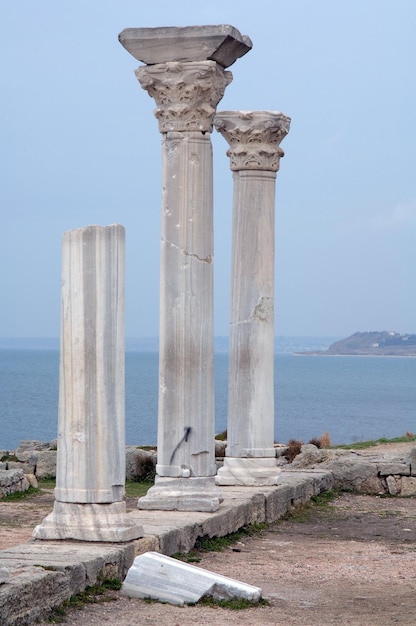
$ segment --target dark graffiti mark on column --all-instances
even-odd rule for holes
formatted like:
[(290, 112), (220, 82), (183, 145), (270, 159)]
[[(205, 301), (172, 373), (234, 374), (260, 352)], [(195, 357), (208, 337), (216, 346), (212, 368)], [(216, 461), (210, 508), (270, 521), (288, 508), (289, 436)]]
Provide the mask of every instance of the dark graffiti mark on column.
[(170, 465), (172, 465), (175, 456), (177, 451), (182, 444), (182, 443), (187, 442), (190, 434), (192, 430), (192, 428), (188, 426), (184, 428), (184, 435), (182, 439), (179, 442), (172, 453), (170, 460)]

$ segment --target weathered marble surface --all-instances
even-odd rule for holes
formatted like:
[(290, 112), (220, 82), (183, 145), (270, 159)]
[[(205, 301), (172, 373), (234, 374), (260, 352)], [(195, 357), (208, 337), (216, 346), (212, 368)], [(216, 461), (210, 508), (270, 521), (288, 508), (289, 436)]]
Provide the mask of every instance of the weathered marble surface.
[(238, 458), (228, 457), (224, 457), (224, 464), (218, 471), (216, 483), (222, 486), (240, 485), (251, 486), (272, 486), (278, 484), (280, 480), (281, 470), (277, 465), (277, 458), (263, 457), (250, 458), (242, 457)]
[(213, 192), (211, 132), (217, 105), (233, 76), (223, 68), (248, 50), (251, 44), (231, 27), (198, 27), (147, 29), (129, 29), (120, 35), (120, 40), (133, 56), (148, 63), (135, 71), (141, 85), (157, 103), (155, 113), (162, 136), (162, 223), (160, 281), (160, 330), (158, 443), (157, 483), (139, 502), (139, 508), (212, 511), (219, 507), (220, 495), (215, 486), (214, 430), (213, 271)]
[(134, 519), (130, 519), (126, 511), (126, 502), (116, 502), (109, 504), (81, 504), (55, 501), (53, 512), (45, 518), (40, 525), (36, 526), (33, 533), (34, 538), (51, 540), (64, 539), (69, 539), (86, 541), (121, 542), (129, 541), (143, 536), (143, 528)]
[(229, 364), (229, 390), (226, 457), (217, 477), (217, 484), (226, 485), (234, 484), (261, 485), (276, 484), (279, 472), (275, 462), (274, 435), (274, 241), (275, 181), (280, 159), (283, 153), (279, 145), (289, 129), (289, 118), (279, 112), (259, 111), (223, 111), (215, 116), (215, 127), (225, 137), (230, 147), (228, 151), (234, 182), (233, 207), (232, 280)]
[(215, 485), (214, 477), (210, 476), (206, 477), (194, 477), (189, 475), (185, 477), (171, 478), (164, 476), (156, 476), (155, 485), (149, 489), (146, 495), (138, 500), (138, 508), (144, 510), (149, 510), (163, 508), (163, 510), (192, 511), (204, 511), (213, 512), (218, 510), (219, 506), (223, 499), (221, 494)]
[(183, 605), (187, 603), (195, 603), (204, 596), (210, 596), (218, 600), (222, 599), (241, 598), (257, 603), (261, 598), (261, 589), (183, 562), (155, 552), (148, 552), (136, 557), (123, 583), (121, 593), (130, 597), (149, 598), (177, 605)]
[[(94, 225), (66, 232), (63, 237), (59, 413), (55, 506), (53, 511), (35, 531), (34, 536), (41, 539), (74, 538), (92, 541), (123, 541), (131, 538), (131, 529), (114, 534), (114, 523), (121, 525), (125, 478), (125, 402), (124, 379), (124, 259), (125, 235), (123, 226), (117, 224), (104, 227)], [(141, 536), (141, 528), (136, 528), (134, 536)]]
[(150, 65), (161, 63), (179, 61), (183, 62), (212, 60), (224, 67), (228, 67), (252, 48), (252, 43), (249, 37), (243, 35), (235, 28), (229, 25), (212, 26), (163, 27), (153, 28), (126, 28), (119, 35), (119, 41), (128, 52), (136, 59)]

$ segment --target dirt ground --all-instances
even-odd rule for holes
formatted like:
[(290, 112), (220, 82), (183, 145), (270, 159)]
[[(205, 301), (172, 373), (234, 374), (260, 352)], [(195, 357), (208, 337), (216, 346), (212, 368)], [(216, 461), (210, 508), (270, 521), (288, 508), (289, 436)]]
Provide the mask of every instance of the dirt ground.
[[(275, 523), (264, 531), (220, 552), (203, 552), (198, 566), (261, 587), (268, 604), (238, 611), (200, 606), (175, 607), (170, 605), (125, 598), (118, 592), (111, 592), (112, 601), (85, 605), (83, 609), (68, 609), (65, 619), (67, 626), (99, 626), (112, 623), (120, 626), (155, 625), (174, 626), (215, 624), (309, 626), (345, 625), (360, 626), (385, 626), (393, 624), (416, 625), (416, 498), (381, 497), (344, 493), (327, 505), (309, 507), (300, 515)], [(33, 526), (41, 520), (52, 506), (52, 495), (47, 493), (16, 503), (0, 503), (0, 549), (28, 540)], [(390, 447), (377, 447), (377, 454), (384, 452), (389, 456), (395, 451)], [(374, 454), (374, 447), (368, 454)]]

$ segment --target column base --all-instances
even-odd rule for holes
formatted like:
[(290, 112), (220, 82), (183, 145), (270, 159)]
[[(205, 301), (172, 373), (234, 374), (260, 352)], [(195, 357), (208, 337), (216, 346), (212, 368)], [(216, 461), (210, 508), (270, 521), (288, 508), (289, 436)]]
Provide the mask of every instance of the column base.
[(136, 539), (144, 535), (143, 528), (134, 521), (129, 519), (126, 510), (126, 505), (124, 501), (107, 504), (98, 504), (94, 503), (88, 504), (71, 503), (55, 501), (53, 511), (33, 530), (33, 538), (47, 540), (70, 539), (93, 542), (124, 542)]
[(146, 495), (138, 500), (138, 508), (148, 510), (168, 510), (213, 512), (217, 511), (223, 498), (216, 486), (214, 476), (204, 477), (175, 478), (160, 476), (156, 476), (155, 485), (149, 489)]
[(278, 484), (281, 471), (276, 465), (276, 458), (240, 458), (224, 457), (224, 464), (218, 471), (216, 478), (216, 484), (220, 486), (234, 486), (238, 485), (247, 486), (272, 486)]

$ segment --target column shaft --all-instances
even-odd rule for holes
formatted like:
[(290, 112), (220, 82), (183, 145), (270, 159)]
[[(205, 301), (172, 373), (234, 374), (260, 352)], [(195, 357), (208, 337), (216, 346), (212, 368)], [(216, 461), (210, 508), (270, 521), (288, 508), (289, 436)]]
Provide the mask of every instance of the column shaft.
[(213, 476), (216, 472), (214, 457), (213, 285), (212, 156), (210, 134), (169, 132), (163, 135), (163, 171), (160, 312), (160, 365), (158, 451), (158, 476)]
[(34, 530), (34, 537), (40, 539), (73, 539), (91, 541), (125, 542), (143, 535), (143, 529), (126, 516), (126, 505), (123, 500), (125, 479), (124, 307), (124, 256), (125, 238), (124, 229), (120, 224), (106, 227), (92, 226), (66, 232), (63, 239), (59, 412), (56, 484), (54, 510)]
[(251, 457), (274, 456), (273, 442), (274, 438), (274, 203), (276, 174), (272, 172), (250, 170), (234, 172), (232, 278), (229, 365), (229, 385), (227, 455), (234, 457)]
[(277, 483), (280, 471), (276, 466), (274, 442), (274, 215), (276, 174), (283, 151), (278, 146), (289, 129), (289, 118), (280, 113), (264, 111), (253, 112), (227, 111), (218, 113), (215, 119), (215, 127), (228, 141), (230, 148), (227, 153), (230, 159), (234, 182), (233, 206), (232, 285), (229, 363), (229, 395), (226, 456), (223, 467), (219, 470), (216, 481), (220, 485), (271, 485)]
[(118, 225), (107, 227), (92, 226), (66, 232), (63, 238), (62, 296), (58, 446), (56, 499), (63, 502), (94, 503), (121, 501), (124, 494), (125, 472), (124, 327), (124, 228)]

